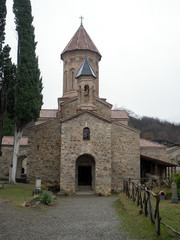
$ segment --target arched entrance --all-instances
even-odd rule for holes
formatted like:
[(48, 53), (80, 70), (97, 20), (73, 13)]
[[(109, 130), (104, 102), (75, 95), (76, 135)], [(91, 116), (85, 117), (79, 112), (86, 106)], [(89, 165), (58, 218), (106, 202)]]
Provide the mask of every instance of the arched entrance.
[(19, 156), (17, 161), (17, 165), (16, 178), (17, 181), (21, 181), (26, 178), (27, 164), (27, 156), (23, 155), (24, 156)]
[(78, 191), (82, 189), (82, 188), (84, 189), (95, 190), (95, 161), (93, 156), (89, 154), (84, 154), (80, 156), (79, 156), (76, 161), (76, 191)]

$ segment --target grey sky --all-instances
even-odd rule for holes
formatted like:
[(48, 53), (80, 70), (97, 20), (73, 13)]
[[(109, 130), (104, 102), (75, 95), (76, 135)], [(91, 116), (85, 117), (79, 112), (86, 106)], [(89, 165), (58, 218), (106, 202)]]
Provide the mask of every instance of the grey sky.
[[(180, 29), (180, 0), (93, 0), (89, 1), (83, 0), (31, 0), (33, 13), (36, 39), (38, 43), (37, 48), (37, 54), (39, 57), (39, 64), (43, 79), (44, 91), (43, 89), (44, 101), (43, 108), (57, 108), (57, 98), (62, 95), (62, 69), (63, 65), (60, 59), (60, 54), (63, 50), (78, 28), (80, 24), (80, 15), (84, 17), (83, 25), (102, 55), (102, 59), (99, 66), (100, 70), (100, 97), (105, 97), (110, 103), (119, 107), (123, 106), (135, 112), (136, 114), (156, 117), (176, 122), (180, 122)], [(8, 7), (7, 30), (7, 41), (12, 48), (12, 55), (15, 62), (17, 38), (14, 30), (13, 17), (11, 10), (12, 0), (7, 0)]]

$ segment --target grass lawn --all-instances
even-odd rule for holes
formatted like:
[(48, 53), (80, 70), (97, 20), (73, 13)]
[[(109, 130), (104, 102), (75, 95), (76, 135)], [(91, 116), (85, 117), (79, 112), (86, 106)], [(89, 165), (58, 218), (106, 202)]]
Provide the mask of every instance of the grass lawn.
[(18, 184), (18, 183), (14, 185), (6, 184), (4, 184), (4, 188), (2, 189), (0, 189), (0, 200), (11, 200), (11, 203), (16, 206), (20, 206), (25, 202), (32, 199), (32, 194), (34, 187), (33, 185), (25, 184)]
[[(155, 225), (150, 222), (149, 217), (145, 217), (145, 215), (143, 214), (139, 214), (139, 211), (140, 207), (137, 207), (135, 203), (129, 199), (128, 198), (124, 193), (121, 193), (118, 200), (114, 203), (114, 206), (117, 210), (118, 214), (122, 221), (122, 225), (124, 229), (128, 232), (129, 237), (133, 239), (150, 240), (150, 239), (155, 240), (164, 240), (179, 239), (179, 237), (169, 229), (163, 225), (161, 223), (161, 236), (157, 236), (156, 231)], [(176, 231), (180, 231), (180, 204), (174, 204), (170, 203), (170, 200), (162, 200), (164, 201), (160, 201), (160, 217), (162, 217), (162, 221), (174, 228)], [(153, 205), (155, 205), (155, 201), (153, 201)]]

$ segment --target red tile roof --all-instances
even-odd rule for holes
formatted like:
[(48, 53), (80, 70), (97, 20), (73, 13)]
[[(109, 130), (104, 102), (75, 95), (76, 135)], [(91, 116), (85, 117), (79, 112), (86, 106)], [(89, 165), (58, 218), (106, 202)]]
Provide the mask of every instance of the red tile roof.
[[(9, 145), (13, 146), (14, 144), (14, 137), (12, 136), (6, 136), (4, 137), (3, 137), (2, 141), (2, 145)], [(28, 137), (23, 136), (20, 141), (20, 145), (23, 146), (29, 145), (28, 144)]]
[(40, 118), (56, 118), (56, 113), (57, 115), (58, 110), (48, 109), (42, 109), (40, 112)]
[(154, 142), (144, 139), (140, 139), (140, 147), (154, 147), (165, 148), (165, 146), (161, 144)]
[(64, 53), (68, 51), (79, 50), (89, 50), (98, 53), (101, 58), (101, 55), (97, 48), (84, 28), (83, 25), (81, 25), (68, 44), (63, 51), (61, 55), (61, 59)]
[(129, 118), (126, 113), (122, 110), (111, 110), (111, 118), (114, 119), (129, 119)]

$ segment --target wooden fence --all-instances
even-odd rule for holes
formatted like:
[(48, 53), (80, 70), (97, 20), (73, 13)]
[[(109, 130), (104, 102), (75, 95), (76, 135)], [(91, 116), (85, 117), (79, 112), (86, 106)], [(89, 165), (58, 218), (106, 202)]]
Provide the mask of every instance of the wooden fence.
[[(142, 210), (145, 215), (145, 216), (149, 216), (150, 221), (154, 224), (155, 224), (157, 234), (160, 235), (160, 225), (161, 219), (159, 213), (159, 207), (160, 197), (156, 194), (149, 190), (145, 187), (141, 186), (141, 184), (137, 184), (132, 181), (130, 179), (123, 181), (123, 185), (124, 191), (127, 196), (132, 199), (132, 201), (136, 202), (136, 205), (141, 207)], [(155, 198), (156, 199), (155, 208), (153, 208), (152, 199), (151, 201), (151, 196)]]
[(170, 179), (170, 178), (150, 177), (152, 178), (131, 178), (131, 180), (142, 185), (143, 184), (147, 186), (149, 188), (147, 189), (152, 189), (157, 187), (164, 188), (171, 188)]
[[(179, 236), (180, 236), (180, 232), (177, 231), (172, 228), (172, 227), (161, 221), (161, 218), (159, 213), (159, 209), (160, 197), (156, 194), (149, 190), (148, 189), (146, 186), (142, 186), (141, 183), (136, 183), (129, 178), (130, 179), (124, 179), (123, 182), (123, 188), (126, 195), (135, 202), (137, 206), (140, 206), (145, 216), (149, 216), (150, 221), (154, 224), (155, 224), (157, 234), (160, 235), (160, 223), (164, 225), (170, 229)], [(152, 202), (151, 200), (151, 196), (155, 198), (156, 200), (155, 204), (155, 208), (153, 208)], [(140, 179), (136, 179), (136, 181), (138, 180)], [(138, 182), (142, 182), (141, 180)]]

